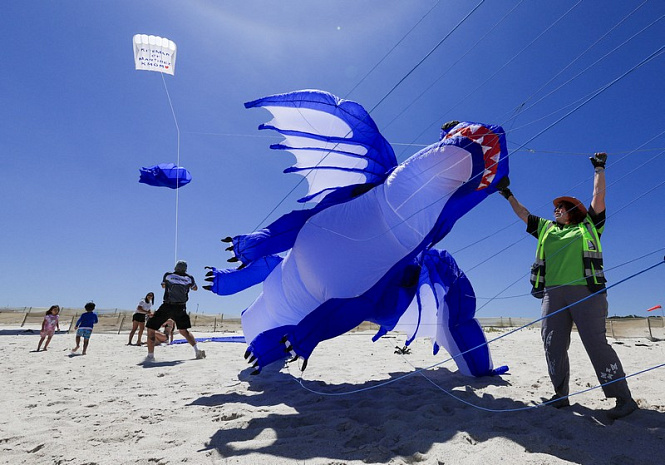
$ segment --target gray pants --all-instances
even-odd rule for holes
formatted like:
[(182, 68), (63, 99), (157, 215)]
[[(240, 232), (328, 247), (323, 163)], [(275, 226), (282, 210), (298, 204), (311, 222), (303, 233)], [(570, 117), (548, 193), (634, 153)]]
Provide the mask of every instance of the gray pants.
[[(631, 394), (625, 379), (609, 384), (605, 384), (625, 376), (621, 363), (615, 351), (608, 343), (606, 337), (606, 320), (608, 309), (606, 293), (601, 293), (543, 320), (541, 333), (544, 345), (549, 374), (557, 396), (569, 396), (569, 386), (570, 372), (568, 352), (573, 322), (576, 325), (579, 335), (593, 366), (606, 397), (610, 398), (614, 397), (626, 399), (631, 399)], [(546, 288), (542, 304), (542, 317), (547, 316), (592, 294), (585, 286), (562, 286), (554, 288)]]

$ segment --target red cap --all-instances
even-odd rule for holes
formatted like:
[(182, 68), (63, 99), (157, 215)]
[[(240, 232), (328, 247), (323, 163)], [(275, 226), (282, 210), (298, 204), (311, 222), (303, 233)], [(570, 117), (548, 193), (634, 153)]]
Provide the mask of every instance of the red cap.
[(562, 202), (566, 202), (571, 204), (586, 216), (588, 212), (587, 213), (587, 208), (583, 205), (581, 201), (574, 197), (566, 196), (561, 196), (563, 197), (558, 197), (553, 200), (554, 207), (556, 207)]

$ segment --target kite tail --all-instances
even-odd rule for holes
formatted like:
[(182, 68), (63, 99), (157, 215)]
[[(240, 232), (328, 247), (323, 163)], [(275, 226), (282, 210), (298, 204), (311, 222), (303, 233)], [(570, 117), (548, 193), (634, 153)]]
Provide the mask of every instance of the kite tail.
[(482, 328), (475, 318), (476, 301), (474, 292), (470, 282), (464, 273), (460, 270), (452, 256), (448, 252), (432, 249), (423, 254), (423, 265), (418, 287), (418, 293), (393, 329), (406, 331), (408, 336), (406, 344), (410, 344), (416, 337), (429, 337), (433, 342), (433, 353), (437, 353), (440, 346), (444, 347), (454, 359), (461, 373), (477, 377), (504, 373), (509, 368), (501, 367), (494, 369), (491, 357)]
[(446, 289), (443, 299), (439, 299), (439, 312), (440, 326), (437, 337), (437, 344), (444, 346), (457, 363), (459, 369), (463, 374), (477, 377), (498, 374), (508, 371), (506, 366), (494, 370), (489, 348), (481, 326), (475, 318), (476, 302), (475, 294), (470, 282), (464, 273), (460, 270), (452, 256), (445, 251), (431, 250), (426, 257), (426, 263), (431, 281)]

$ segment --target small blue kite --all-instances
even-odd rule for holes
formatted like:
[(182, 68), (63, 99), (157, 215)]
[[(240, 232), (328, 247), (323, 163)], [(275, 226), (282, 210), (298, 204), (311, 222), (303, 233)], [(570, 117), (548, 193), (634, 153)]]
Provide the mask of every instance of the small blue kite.
[(189, 183), (192, 179), (191, 175), (188, 170), (182, 167), (178, 167), (172, 163), (165, 163), (147, 167), (140, 168), (140, 176), (139, 183), (144, 183), (152, 186), (161, 187), (167, 187), (173, 189), (177, 189)]

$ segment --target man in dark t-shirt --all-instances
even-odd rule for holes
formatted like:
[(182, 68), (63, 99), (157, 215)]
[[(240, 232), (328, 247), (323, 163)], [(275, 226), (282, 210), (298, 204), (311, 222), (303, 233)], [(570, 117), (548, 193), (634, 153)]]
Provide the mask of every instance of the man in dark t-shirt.
[(161, 285), (165, 289), (163, 303), (146, 324), (148, 331), (148, 354), (145, 360), (146, 364), (154, 361), (155, 332), (170, 318), (174, 321), (179, 331), (194, 348), (196, 360), (205, 358), (205, 352), (197, 347), (196, 339), (189, 331), (191, 324), (189, 316), (186, 311), (186, 303), (188, 299), (189, 289), (196, 291), (198, 288), (193, 277), (186, 273), (188, 264), (184, 261), (178, 261), (175, 266), (174, 271), (165, 273)]

